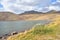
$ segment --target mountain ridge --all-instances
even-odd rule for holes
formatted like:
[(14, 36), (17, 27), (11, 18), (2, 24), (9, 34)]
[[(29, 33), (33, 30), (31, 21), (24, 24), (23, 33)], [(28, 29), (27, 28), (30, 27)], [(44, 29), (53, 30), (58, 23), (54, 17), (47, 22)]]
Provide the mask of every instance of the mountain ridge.
[(35, 11), (27, 11), (23, 13), (19, 14), (15, 14), (10, 12), (0, 12), (0, 21), (14, 21), (27, 20), (42, 20), (47, 19), (45, 20), (50, 19), (52, 19), (55, 15), (55, 17), (59, 15), (60, 17), (60, 11), (56, 11), (52, 10), (53, 11), (50, 11), (46, 13), (39, 12)]

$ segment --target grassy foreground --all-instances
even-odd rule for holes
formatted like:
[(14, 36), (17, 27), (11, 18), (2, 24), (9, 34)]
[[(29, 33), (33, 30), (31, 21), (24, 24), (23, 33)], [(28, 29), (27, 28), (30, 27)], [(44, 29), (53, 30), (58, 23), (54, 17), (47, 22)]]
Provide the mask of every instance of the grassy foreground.
[(56, 21), (49, 24), (45, 25), (36, 25), (31, 29), (27, 31), (23, 32), (13, 36), (8, 37), (7, 40), (60, 40), (60, 27), (59, 23), (56, 23)]

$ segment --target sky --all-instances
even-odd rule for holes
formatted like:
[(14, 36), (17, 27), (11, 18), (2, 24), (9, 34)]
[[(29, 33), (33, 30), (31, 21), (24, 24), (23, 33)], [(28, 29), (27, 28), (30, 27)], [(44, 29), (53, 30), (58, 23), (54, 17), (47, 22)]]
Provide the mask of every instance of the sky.
[(6, 11), (16, 13), (14, 14), (19, 14), (24, 12), (27, 11), (31, 11), (32, 10), (40, 12), (47, 12), (51, 10), (53, 10), (60, 11), (60, 0), (0, 0), (0, 13), (2, 10), (2, 12)]

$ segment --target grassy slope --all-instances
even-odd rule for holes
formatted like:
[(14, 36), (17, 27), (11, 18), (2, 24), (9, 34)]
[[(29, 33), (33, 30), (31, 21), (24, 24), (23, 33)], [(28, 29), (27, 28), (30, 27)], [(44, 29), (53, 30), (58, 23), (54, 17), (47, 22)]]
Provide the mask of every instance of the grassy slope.
[(36, 25), (31, 29), (22, 33), (16, 34), (18, 35), (11, 36), (6, 40), (60, 40), (60, 20), (59, 19), (55, 19), (54, 21), (48, 24), (44, 25)]

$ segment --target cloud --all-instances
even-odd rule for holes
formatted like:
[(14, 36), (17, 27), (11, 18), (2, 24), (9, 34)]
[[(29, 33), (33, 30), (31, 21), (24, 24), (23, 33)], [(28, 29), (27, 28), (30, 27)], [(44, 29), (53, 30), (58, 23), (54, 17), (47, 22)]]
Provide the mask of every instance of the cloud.
[[(45, 12), (49, 10), (50, 9), (52, 9), (51, 6), (54, 1), (55, 3), (55, 0), (52, 2), (52, 0), (1, 0), (0, 4), (1, 3), (4, 7), (5, 12), (6, 11), (10, 11), (15, 13), (19, 13), (18, 14), (23, 12), (26, 11), (34, 10), (39, 11)], [(50, 7), (49, 8), (49, 6), (50, 6)]]
[(54, 10), (59, 11), (60, 9), (60, 7), (58, 6), (49, 6), (49, 10)]
[(57, 0), (57, 2), (60, 2), (60, 0)]
[(50, 4), (49, 8), (48, 6), (49, 10), (53, 10), (60, 11), (60, 0), (56, 0), (56, 2), (53, 2), (51, 6)]

